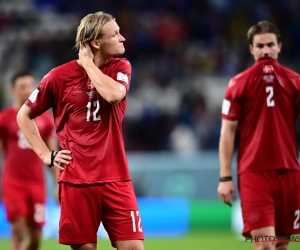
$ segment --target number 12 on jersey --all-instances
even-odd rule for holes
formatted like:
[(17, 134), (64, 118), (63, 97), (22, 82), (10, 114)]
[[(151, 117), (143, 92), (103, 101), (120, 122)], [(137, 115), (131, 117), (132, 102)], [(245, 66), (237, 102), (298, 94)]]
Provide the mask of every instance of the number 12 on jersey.
[(275, 102), (276, 101), (272, 100), (274, 94), (274, 90), (273, 86), (267, 86), (266, 89), (266, 93), (269, 93), (266, 100), (268, 108), (269, 107), (273, 107), (275, 106)]
[[(133, 232), (137, 232), (137, 230), (140, 232), (142, 232), (141, 220), (140, 216), (139, 211), (131, 211), (132, 224), (133, 228)], [(136, 217), (139, 219), (138, 222), (137, 224)]]
[(100, 121), (101, 119), (100, 113), (99, 115), (98, 113), (100, 109), (100, 104), (98, 99), (97, 101), (89, 102), (88, 101), (86, 108), (87, 106), (87, 113), (86, 120), (89, 121), (91, 120), (91, 112), (92, 106), (93, 104), (93, 110), (94, 108), (92, 119), (92, 121)]

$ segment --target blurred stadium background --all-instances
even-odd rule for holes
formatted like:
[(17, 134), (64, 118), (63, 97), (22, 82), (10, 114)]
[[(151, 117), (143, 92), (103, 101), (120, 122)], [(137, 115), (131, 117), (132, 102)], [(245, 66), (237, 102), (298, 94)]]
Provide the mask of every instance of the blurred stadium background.
[[(267, 19), (276, 23), (282, 32), (283, 48), (280, 58), (280, 62), (300, 73), (300, 0), (294, 0), (127, 0), (104, 0), (98, 1), (74, 0), (0, 0), (0, 109), (8, 106), (12, 100), (9, 92), (11, 75), (18, 69), (30, 69), (35, 75), (38, 82), (49, 70), (58, 65), (77, 58), (77, 54), (73, 47), (77, 27), (81, 18), (88, 13), (103, 10), (114, 15), (126, 40), (125, 45), (126, 51), (125, 56), (132, 63), (133, 73), (126, 116), (124, 120), (124, 136), (131, 172), (139, 202), (146, 238), (146, 249), (163, 249), (218, 250), (253, 249), (239, 235), (242, 225), (238, 200), (233, 208), (227, 207), (218, 200), (217, 192), (219, 163), (217, 150), (220, 126), (220, 108), (225, 88), (231, 76), (243, 70), (254, 62), (248, 52), (246, 37), (247, 29), (259, 20)], [(59, 208), (53, 200), (53, 188), (49, 174), (46, 170), (48, 189), (47, 223), (44, 229), (45, 240), (41, 249), (68, 249), (64, 246), (59, 246), (56, 239), (57, 235)], [(5, 220), (2, 204), (0, 202), (0, 249), (8, 249), (9, 227)], [(104, 239), (99, 242), (99, 249), (111, 249), (104, 230), (100, 228), (99, 237)], [(293, 243), (290, 249), (298, 249), (300, 244)]]

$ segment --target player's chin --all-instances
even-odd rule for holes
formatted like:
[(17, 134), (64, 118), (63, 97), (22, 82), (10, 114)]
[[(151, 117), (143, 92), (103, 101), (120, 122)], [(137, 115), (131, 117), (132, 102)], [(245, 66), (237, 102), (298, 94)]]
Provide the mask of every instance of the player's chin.
[(124, 54), (125, 52), (125, 48), (124, 47), (122, 48), (117, 51), (116, 52), (114, 56), (119, 56)]

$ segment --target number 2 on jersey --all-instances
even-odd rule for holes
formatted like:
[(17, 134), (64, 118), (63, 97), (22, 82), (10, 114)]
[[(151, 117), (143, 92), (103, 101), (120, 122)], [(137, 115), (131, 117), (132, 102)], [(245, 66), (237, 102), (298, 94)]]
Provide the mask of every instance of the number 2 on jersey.
[(274, 88), (271, 86), (267, 86), (266, 89), (266, 93), (269, 93), (266, 100), (267, 102), (267, 106), (269, 107), (273, 107), (275, 106), (275, 102), (276, 101), (272, 100), (274, 93)]
[(99, 115), (98, 113), (100, 109), (100, 104), (98, 99), (97, 101), (89, 102), (88, 103), (86, 107), (87, 107), (87, 113), (86, 120), (89, 121), (90, 121), (91, 117), (91, 113), (92, 105), (93, 103), (93, 108), (95, 108), (95, 111), (94, 109), (93, 114), (92, 121), (100, 121), (101, 119), (100, 113)]

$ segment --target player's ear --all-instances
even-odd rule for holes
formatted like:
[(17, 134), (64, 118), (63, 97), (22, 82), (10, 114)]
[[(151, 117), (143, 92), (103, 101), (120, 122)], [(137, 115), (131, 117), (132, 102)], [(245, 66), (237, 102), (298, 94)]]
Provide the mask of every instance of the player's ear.
[(249, 44), (249, 50), (252, 55), (253, 55), (253, 48), (252, 44)]
[(96, 49), (100, 49), (100, 41), (98, 40), (95, 40), (91, 41), (91, 46), (95, 48)]
[(278, 43), (279, 51), (278, 53), (280, 54), (282, 47), (282, 43), (280, 42)]

